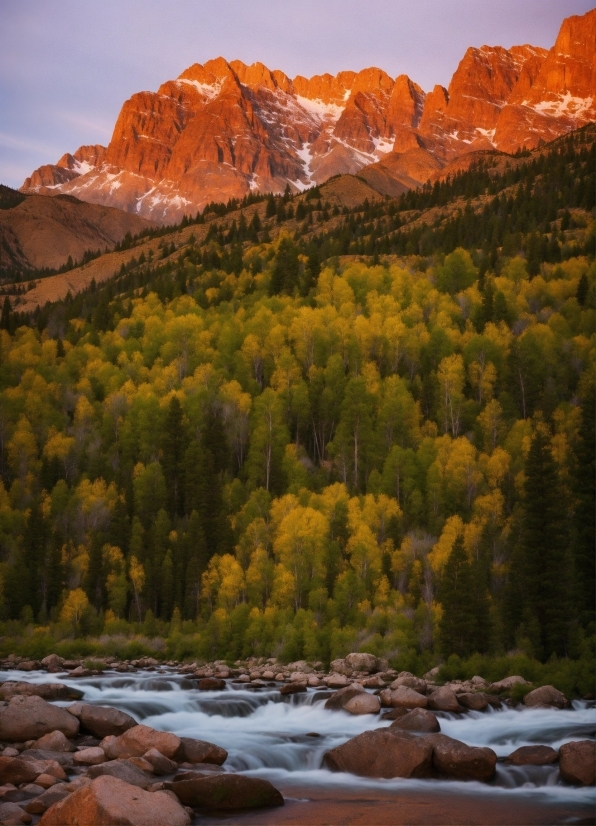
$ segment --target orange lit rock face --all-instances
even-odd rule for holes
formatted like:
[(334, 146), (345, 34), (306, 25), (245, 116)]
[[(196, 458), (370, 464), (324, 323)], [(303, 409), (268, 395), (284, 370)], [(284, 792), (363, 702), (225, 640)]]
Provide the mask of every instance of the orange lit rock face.
[[(497, 148), (510, 153), (523, 146), (532, 147), (596, 118), (596, 9), (583, 16), (565, 19), (554, 47), (549, 51), (529, 46), (468, 48), (447, 89), (437, 86), (428, 95), (404, 74), (394, 80), (378, 68), (290, 79), (282, 71), (271, 71), (261, 63), (250, 65), (221, 58), (189, 67), (175, 80), (164, 83), (157, 92), (135, 93), (122, 107), (109, 147), (82, 147), (73, 155), (66, 154), (57, 164), (40, 167), (25, 181), (22, 190), (45, 193), (66, 192), (88, 201), (123, 208), (158, 221), (170, 222), (204, 207), (207, 202), (245, 196), (250, 190), (281, 192), (288, 183), (297, 191), (341, 173), (352, 173), (385, 158), (383, 176), (399, 174), (399, 186), (416, 185), (416, 176), (472, 151)], [(389, 159), (390, 152), (400, 155), (399, 164)]]

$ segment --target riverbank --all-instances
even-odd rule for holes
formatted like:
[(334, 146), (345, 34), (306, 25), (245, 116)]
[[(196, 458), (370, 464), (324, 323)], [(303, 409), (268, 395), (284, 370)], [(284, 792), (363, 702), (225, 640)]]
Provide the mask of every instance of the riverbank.
[(482, 794), (429, 788), (422, 791), (406, 790), (390, 790), (342, 789), (340, 798), (328, 789), (281, 783), (277, 784), (286, 801), (284, 808), (213, 816), (201, 816), (195, 822), (201, 826), (219, 826), (232, 823), (241, 826), (338, 826), (433, 826), (546, 826), (562, 824), (574, 824), (582, 826), (596, 823), (593, 803), (530, 799), (526, 799), (519, 793), (486, 793)]

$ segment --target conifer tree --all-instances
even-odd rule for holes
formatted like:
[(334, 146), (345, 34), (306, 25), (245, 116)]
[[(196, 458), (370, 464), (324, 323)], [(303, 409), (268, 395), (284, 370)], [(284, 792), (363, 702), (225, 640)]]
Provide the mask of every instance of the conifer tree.
[(536, 655), (548, 658), (553, 652), (560, 656), (566, 653), (570, 615), (570, 559), (567, 551), (568, 545), (565, 533), (565, 513), (556, 464), (551, 449), (548, 431), (540, 424), (533, 437), (526, 462), (523, 504), (523, 521), (520, 542), (512, 561), (510, 573), (510, 609), (521, 622), (520, 634), (529, 638), (534, 645)]
[(445, 657), (454, 654), (464, 657), (472, 653), (477, 635), (476, 616), (472, 572), (464, 546), (462, 537), (458, 536), (446, 563), (441, 584), (440, 595), (443, 611), (439, 631), (439, 646)]
[(578, 441), (573, 459), (574, 477), (574, 488), (576, 499), (573, 521), (573, 540), (572, 544), (578, 604), (581, 619), (586, 624), (594, 621), (594, 614), (596, 606), (595, 589), (595, 553), (596, 543), (595, 520), (595, 508), (596, 494), (595, 483), (596, 427), (595, 414), (594, 383), (592, 382), (586, 392), (582, 407), (582, 415)]
[(162, 439), (162, 466), (167, 486), (168, 495), (169, 513), (173, 517), (181, 513), (183, 504), (182, 467), (184, 452), (186, 445), (186, 435), (183, 420), (182, 408), (178, 398), (173, 396), (168, 407)]

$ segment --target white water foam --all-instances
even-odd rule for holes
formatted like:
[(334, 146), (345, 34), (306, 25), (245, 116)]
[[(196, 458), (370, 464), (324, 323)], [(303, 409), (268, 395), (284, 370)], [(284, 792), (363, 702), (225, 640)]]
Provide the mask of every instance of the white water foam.
[[(282, 697), (277, 687), (265, 687), (255, 690), (240, 684), (229, 683), (223, 691), (199, 691), (194, 681), (169, 669), (124, 674), (107, 671), (101, 676), (70, 680), (67, 675), (12, 671), (2, 673), (2, 679), (23, 680), (34, 683), (63, 682), (84, 692), (84, 701), (118, 708), (134, 716), (138, 721), (155, 728), (216, 743), (229, 751), (226, 767), (297, 787), (317, 787), (333, 789), (437, 790), (473, 794), (502, 793), (521, 794), (561, 802), (589, 803), (594, 800), (594, 790), (571, 787), (561, 783), (557, 766), (516, 767), (498, 762), (496, 776), (490, 784), (444, 780), (374, 780), (321, 769), (324, 752), (367, 730), (388, 726), (389, 722), (370, 715), (354, 716), (342, 711), (334, 712), (324, 709), (324, 702), (329, 693), (312, 688), (306, 693)], [(462, 714), (438, 714), (443, 733), (474, 746), (489, 746), (502, 758), (523, 745), (546, 744), (555, 748), (572, 740), (592, 738), (596, 735), (596, 711), (583, 702), (576, 702), (572, 709), (504, 709)]]

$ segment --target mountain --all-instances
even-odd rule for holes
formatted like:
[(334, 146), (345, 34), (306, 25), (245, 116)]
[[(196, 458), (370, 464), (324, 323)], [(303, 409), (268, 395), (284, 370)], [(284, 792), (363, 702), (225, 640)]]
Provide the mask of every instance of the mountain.
[(73, 194), (84, 200), (118, 207), (166, 223), (201, 209), (210, 202), (242, 197), (251, 192), (300, 191), (338, 174), (353, 174), (373, 165), (363, 177), (392, 195), (421, 184), (456, 157), (475, 151), (497, 149), (510, 153), (522, 148), (532, 148), (596, 119), (596, 8), (586, 14), (565, 19), (551, 51), (530, 46), (468, 48), (447, 89), (438, 85), (428, 94), (404, 74), (395, 79), (377, 68), (292, 79), (259, 63), (248, 66), (240, 61), (227, 62), (222, 58), (189, 67), (177, 79), (164, 83), (157, 92), (136, 93), (122, 106), (109, 147), (87, 146), (35, 171), (22, 185), (25, 192)]
[(0, 272), (8, 276), (15, 270), (20, 272), (45, 268), (58, 269), (67, 263), (69, 256), (73, 262), (81, 261), (86, 252), (113, 248), (128, 233), (133, 235), (153, 226), (151, 222), (139, 216), (109, 207), (83, 202), (72, 196), (60, 195), (50, 198), (39, 195), (22, 195), (2, 186), (0, 205)]

